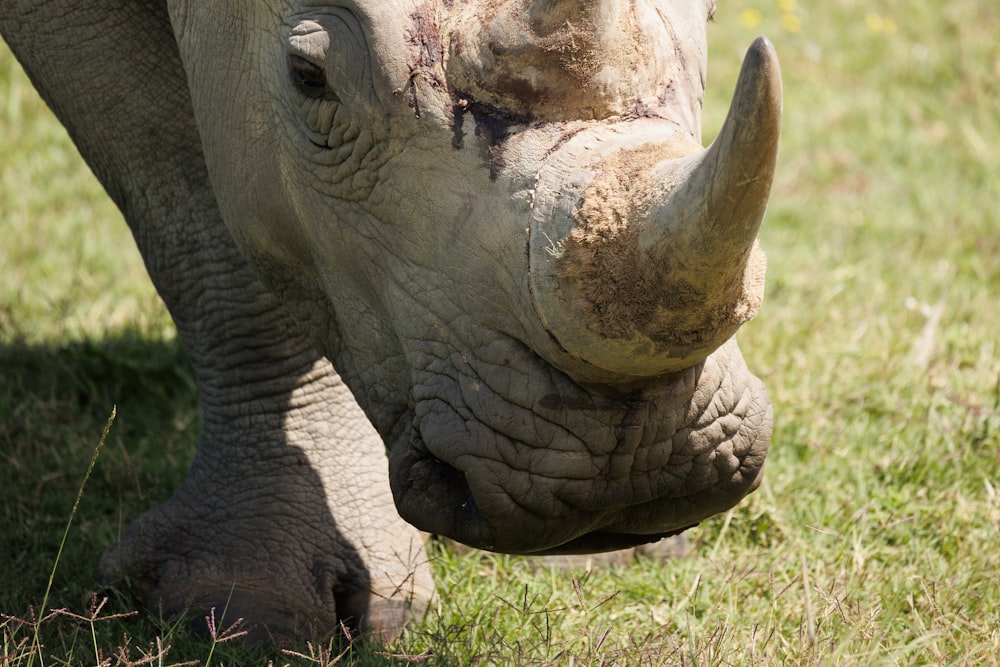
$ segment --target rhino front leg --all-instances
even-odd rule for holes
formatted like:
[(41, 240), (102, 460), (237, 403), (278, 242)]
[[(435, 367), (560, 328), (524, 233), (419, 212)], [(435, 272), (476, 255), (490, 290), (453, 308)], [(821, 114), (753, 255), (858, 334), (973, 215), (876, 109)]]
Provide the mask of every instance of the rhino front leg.
[(215, 607), (217, 620), (224, 611), (229, 622), (244, 617), (259, 631), (314, 636), (328, 633), (340, 622), (391, 637), (411, 616), (421, 613), (433, 590), (421, 536), (398, 517), (389, 494), (384, 447), (327, 361), (290, 357), (282, 377), (242, 378), (229, 400), (206, 399), (204, 424), (195, 460), (184, 482), (170, 500), (146, 513), (129, 527), (119, 543), (106, 550), (100, 565), (101, 578), (109, 584), (124, 581), (150, 605), (170, 618), (190, 608), (203, 612)]
[(419, 533), (397, 517), (388, 487), (383, 445), (328, 362), (319, 356), (279, 300), (261, 287), (235, 247), (222, 222), (206, 172), (184, 74), (167, 14), (160, 2), (58, 2), (14, 1), (0, 11), (0, 31), (127, 219), (153, 280), (174, 318), (195, 371), (203, 405), (203, 428), (193, 466), (176, 495), (135, 522), (101, 560), (103, 577), (128, 582), (145, 602), (172, 613), (192, 604), (201, 610), (228, 608), (227, 618), (243, 617), (249, 625), (302, 634), (328, 631), (344, 620), (392, 635), (412, 608), (424, 606), (434, 590)]

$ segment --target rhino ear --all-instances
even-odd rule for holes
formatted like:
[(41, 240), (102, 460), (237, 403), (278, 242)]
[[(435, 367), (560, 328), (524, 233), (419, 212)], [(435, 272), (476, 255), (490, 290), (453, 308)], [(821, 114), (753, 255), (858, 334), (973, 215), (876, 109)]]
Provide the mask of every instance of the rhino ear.
[(744, 62), (728, 116), (719, 135), (708, 149), (684, 144), (681, 138), (667, 136), (638, 145), (630, 132), (629, 144), (614, 149), (615, 136), (605, 141), (613, 149), (578, 144), (579, 159), (602, 149), (601, 158), (587, 170), (589, 182), (574, 184), (557, 178), (558, 183), (540, 183), (539, 197), (551, 205), (536, 206), (536, 227), (532, 235), (531, 278), (536, 309), (548, 331), (571, 356), (594, 368), (628, 376), (651, 376), (690, 367), (708, 356), (754, 316), (762, 298), (764, 258), (755, 241), (763, 217), (776, 164), (781, 113), (781, 85), (777, 57), (770, 43), (762, 37), (751, 46)]

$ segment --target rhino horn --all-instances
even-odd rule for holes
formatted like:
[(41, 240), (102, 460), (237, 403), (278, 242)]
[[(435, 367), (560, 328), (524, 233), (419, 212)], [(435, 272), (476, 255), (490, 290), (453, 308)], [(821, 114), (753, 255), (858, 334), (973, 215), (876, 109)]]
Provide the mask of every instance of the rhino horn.
[(646, 118), (625, 124), (615, 133), (568, 142), (559, 163), (539, 175), (530, 253), (532, 296), (544, 326), (575, 365), (618, 376), (647, 377), (685, 369), (703, 360), (755, 315), (762, 299), (765, 258), (756, 243), (776, 165), (782, 104), (779, 66), (772, 44), (762, 37), (751, 46), (744, 61), (727, 118), (716, 140), (706, 150), (672, 131), (671, 124)]
[[(705, 23), (686, 17), (700, 27), (675, 26), (684, 36), (678, 37), (669, 30), (655, 3), (638, 3), (621, 0), (504, 0), (488, 3), (489, 11), (482, 11), (482, 3), (465, 3), (456, 15), (446, 70), (450, 85), (461, 97), (493, 107), (510, 116), (542, 121), (600, 120), (629, 114), (638, 102), (649, 103), (663, 95), (679, 101), (673, 114), (686, 124), (700, 101), (696, 91), (701, 83), (703, 49), (694, 46), (702, 41)], [(674, 51), (685, 54), (680, 58), (674, 57)]]

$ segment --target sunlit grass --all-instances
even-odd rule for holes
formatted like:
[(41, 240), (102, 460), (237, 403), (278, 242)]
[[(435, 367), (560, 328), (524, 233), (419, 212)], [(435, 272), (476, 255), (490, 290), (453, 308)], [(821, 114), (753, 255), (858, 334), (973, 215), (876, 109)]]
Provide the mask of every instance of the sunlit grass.
[[(1000, 643), (1000, 288), (1000, 8), (988, 2), (761, 2), (722, 2), (713, 25), (704, 128), (709, 141), (722, 123), (743, 52), (758, 33), (770, 36), (782, 60), (786, 109), (779, 169), (761, 239), (769, 258), (767, 296), (759, 317), (739, 334), (749, 365), (764, 378), (775, 404), (776, 428), (763, 487), (732, 512), (691, 531), (693, 555), (673, 562), (640, 560), (631, 566), (572, 573), (536, 571), (523, 559), (431, 547), (441, 597), (426, 619), (386, 652), (341, 644), (302, 646), (289, 653), (248, 652), (227, 641), (214, 646), (150, 615), (108, 618), (132, 611), (126, 600), (95, 601), (93, 570), (101, 550), (130, 518), (169, 495), (187, 465), (198, 423), (194, 389), (166, 314), (145, 277), (127, 230), (7, 55), (0, 56), (0, 434), (4, 485), (0, 492), (0, 614), (0, 651), (14, 665), (27, 665), (34, 621), (44, 616), (45, 664), (96, 664), (93, 645), (115, 664), (212, 660), (214, 664), (332, 664), (385, 664), (421, 660), (423, 664), (997, 664)], [(83, 498), (54, 581), (50, 609), (38, 609), (80, 477), (113, 406), (119, 414)]]
[(137, 327), (160, 336), (173, 337), (173, 328), (150, 283), (129, 232), (120, 215), (70, 144), (65, 130), (53, 118), (6, 50), (0, 63), (0, 126), (4, 132), (0, 147), (0, 229), (4, 230), (0, 251), (0, 266), (4, 278), (0, 282), (0, 342), (20, 341), (43, 343), (99, 337), (102, 333)]

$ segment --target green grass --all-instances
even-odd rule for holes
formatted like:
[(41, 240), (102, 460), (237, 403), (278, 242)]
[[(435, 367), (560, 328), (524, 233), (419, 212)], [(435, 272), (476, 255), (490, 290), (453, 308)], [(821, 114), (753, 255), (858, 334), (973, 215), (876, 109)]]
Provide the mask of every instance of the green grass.
[[(711, 41), (706, 140), (721, 123), (744, 49), (756, 34), (769, 34), (782, 59), (786, 99), (781, 162), (761, 240), (769, 256), (768, 293), (759, 318), (739, 334), (748, 363), (765, 379), (775, 404), (776, 428), (763, 487), (736, 509), (690, 532), (694, 553), (673, 562), (642, 559), (630, 566), (569, 574), (533, 569), (526, 560), (431, 545), (441, 602), (391, 650), (397, 659), (362, 646), (298, 647), (301, 656), (241, 649), (233, 642), (200, 640), (144, 611), (132, 616), (127, 598), (114, 597), (96, 613), (94, 571), (98, 556), (128, 520), (169, 495), (191, 458), (198, 420), (193, 384), (166, 313), (147, 280), (127, 230), (7, 53), (0, 58), (0, 583), (0, 664), (98, 664), (94, 648), (113, 664), (135, 664), (145, 652), (153, 663), (322, 664), (347, 651), (340, 664), (396, 664), (425, 656), (425, 664), (899, 664), (997, 664), (1000, 659), (1000, 96), (1000, 7), (984, 0), (796, 3), (721, 2)], [(57, 551), (89, 461), (115, 405), (118, 411), (57, 563)], [(38, 625), (42, 649), (32, 649), (34, 622), (50, 609), (65, 609)], [(40, 609), (52, 569), (56, 571), (46, 611)]]

